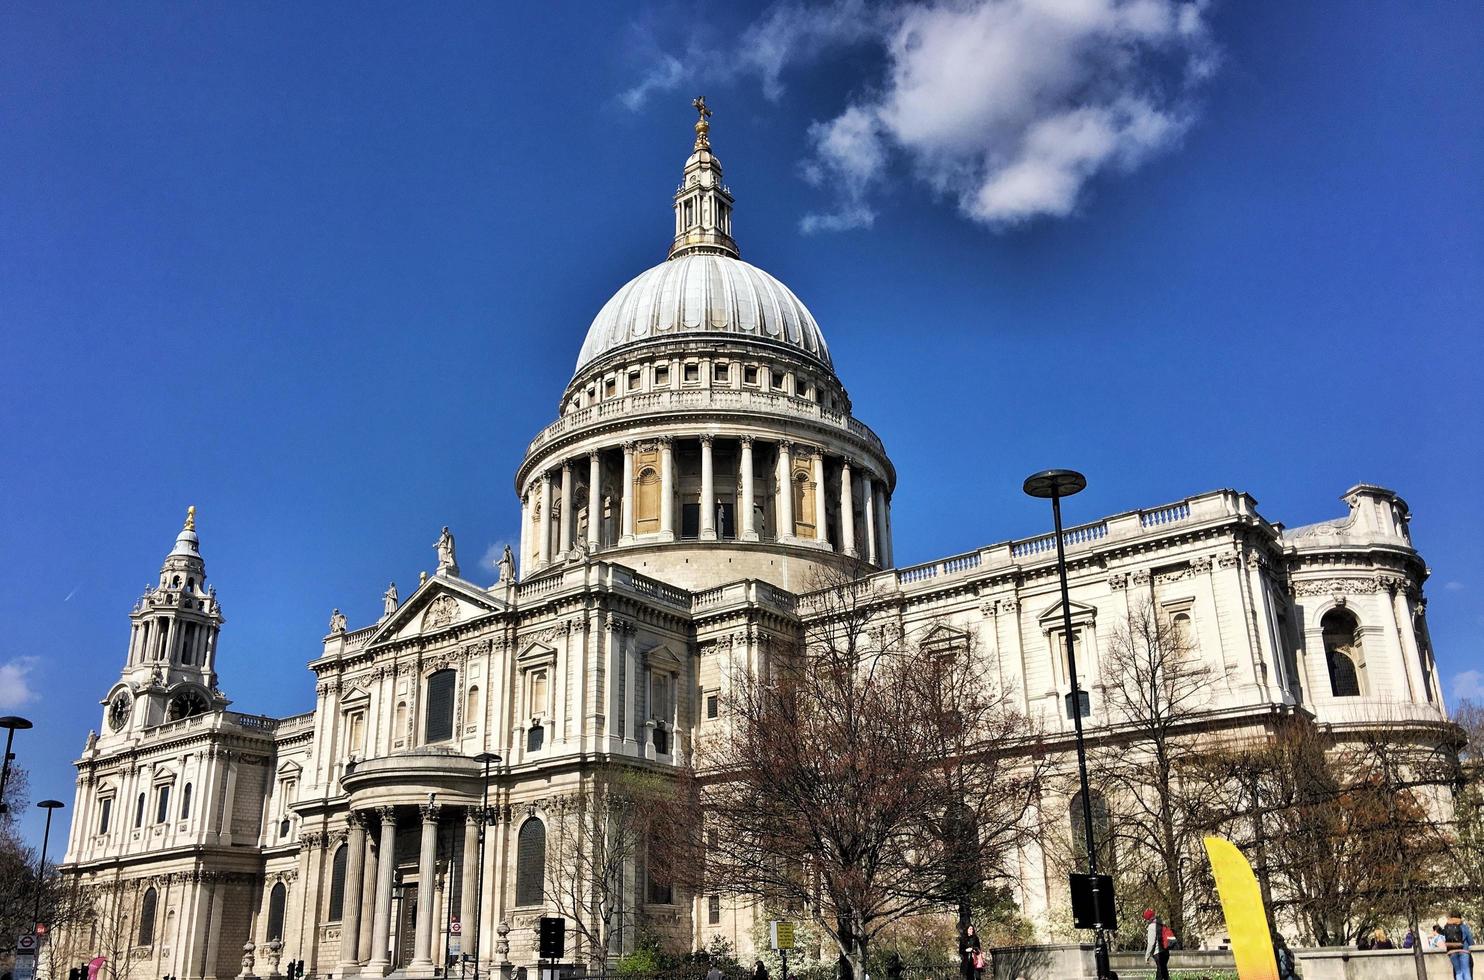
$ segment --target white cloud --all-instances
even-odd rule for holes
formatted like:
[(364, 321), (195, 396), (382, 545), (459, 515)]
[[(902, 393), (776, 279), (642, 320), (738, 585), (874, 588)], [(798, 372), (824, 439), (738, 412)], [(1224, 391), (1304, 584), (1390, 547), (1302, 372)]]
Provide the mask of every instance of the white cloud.
[(684, 64), (672, 55), (657, 55), (656, 60), (637, 84), (619, 95), (620, 100), (630, 111), (636, 111), (642, 107), (651, 95), (673, 90), (679, 86), (687, 74)]
[(1444, 585), (1445, 590), (1455, 592), (1461, 591), (1465, 590), (1467, 586), (1464, 582), (1456, 580), (1449, 580)]
[(1484, 703), (1484, 672), (1477, 670), (1467, 670), (1461, 672), (1454, 677), (1450, 687), (1452, 696), (1455, 701), (1471, 700), (1477, 703)]
[(6, 663), (0, 665), (0, 710), (11, 710), (22, 706), (36, 699), (36, 694), (29, 684), (29, 675), (38, 658), (28, 656), (15, 658)]
[[(894, 174), (897, 160), (914, 176), (955, 202), (961, 214), (992, 227), (1010, 227), (1042, 216), (1061, 217), (1075, 212), (1093, 179), (1108, 172), (1125, 173), (1176, 144), (1195, 117), (1190, 94), (1220, 64), (1206, 21), (1206, 0), (914, 0), (894, 5), (863, 0), (832, 0), (813, 4), (790, 0), (775, 5), (742, 33), (734, 53), (691, 50), (683, 63), (757, 76), (768, 99), (781, 97), (785, 73), (845, 46), (870, 44), (885, 55), (879, 76), (860, 79), (854, 96), (831, 117), (810, 127), (805, 176), (832, 196), (831, 206), (800, 221), (806, 232), (866, 227), (875, 219), (870, 200)], [(678, 63), (652, 72), (624, 98), (633, 108), (649, 95), (697, 76)]]
[(499, 562), (506, 547), (516, 548), (514, 542), (501, 539), (496, 541), (487, 547), (481, 558), (479, 566), (482, 570), (498, 571)]

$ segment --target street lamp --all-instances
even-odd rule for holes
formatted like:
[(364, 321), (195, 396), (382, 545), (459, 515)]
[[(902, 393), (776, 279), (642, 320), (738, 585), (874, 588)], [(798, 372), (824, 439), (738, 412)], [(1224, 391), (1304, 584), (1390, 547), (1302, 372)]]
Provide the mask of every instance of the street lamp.
[(485, 840), (489, 811), (488, 799), (489, 795), (490, 765), (503, 761), (500, 755), (489, 752), (485, 752), (476, 756), (474, 760), (483, 764), (483, 799), (478, 825), (478, 858), (473, 945), (474, 971), (472, 980), (479, 980), (480, 952), (480, 942), (482, 930), (483, 888), (483, 869), (485, 865)]
[(43, 800), (36, 805), (46, 810), (46, 818), (42, 849), (40, 855), (34, 902), (33, 927), (32, 936), (36, 935), (40, 920), (41, 901), (44, 888), (44, 875), (46, 858), (49, 842), (49, 834), (53, 811), (66, 806), (63, 802), (55, 800)]
[(1051, 500), (1068, 668), (1071, 690), (1071, 712), (1073, 717), (1084, 823), (1084, 841), (1087, 853), (1091, 903), (1093, 912), (1096, 967), (1099, 980), (1110, 975), (1109, 956), (1103, 911), (1093, 823), (1092, 803), (1087, 769), (1085, 739), (1082, 721), (1082, 696), (1077, 674), (1061, 514), (1060, 500), (1084, 490), (1088, 482), (1083, 475), (1073, 470), (1053, 469), (1032, 474), (1024, 480), (1023, 489), (1028, 496)]
[(33, 725), (29, 720), (16, 716), (5, 716), (0, 718), (0, 728), (7, 729), (5, 752), (3, 761), (0, 765), (0, 814), (8, 813), (8, 808), (4, 794), (14, 754), (12, 748), (15, 731), (31, 729)]

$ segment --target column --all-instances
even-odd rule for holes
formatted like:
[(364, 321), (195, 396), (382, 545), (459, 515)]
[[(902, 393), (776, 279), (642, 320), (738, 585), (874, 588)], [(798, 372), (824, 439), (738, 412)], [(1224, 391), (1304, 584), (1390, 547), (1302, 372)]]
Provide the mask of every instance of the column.
[(358, 935), (355, 937), (357, 944), (357, 958), (360, 963), (365, 963), (374, 957), (372, 928), (376, 913), (377, 882), (379, 881), (378, 854), (371, 834), (366, 834), (361, 893), (355, 897), (360, 904)]
[(551, 538), (552, 482), (550, 472), (541, 475), (541, 497), (538, 523), (534, 529), (537, 536), (538, 560), (543, 567), (551, 562)]
[(630, 441), (623, 444), (623, 476), (620, 544), (631, 543), (635, 537), (634, 506), (633, 486), (634, 482), (634, 443)]
[(571, 550), (575, 508), (573, 504), (573, 474), (570, 460), (564, 460), (562, 466), (562, 491), (559, 521), (559, 553), (566, 556)]
[(812, 473), (814, 488), (814, 500), (816, 515), (816, 523), (815, 540), (820, 543), (826, 543), (828, 539), (827, 528), (827, 509), (825, 505), (825, 491), (824, 458), (822, 449), (815, 449), (812, 464)]
[(662, 540), (673, 540), (674, 485), (673, 438), (664, 436), (659, 439), (661, 462), (661, 484), (659, 520)]
[(392, 891), (395, 861), (396, 813), (394, 807), (380, 807), (376, 812), (380, 820), (379, 858), (377, 872), (371, 955), (364, 972), (377, 976), (384, 976), (390, 969), (389, 951), (391, 918), (393, 896)]
[(421, 818), (421, 832), (418, 887), (413, 959), (409, 964), (408, 974), (433, 975), (434, 965), (431, 958), (434, 925), (437, 869), (437, 837), (440, 806), (436, 804), (424, 804), (419, 807)]
[(463, 952), (472, 952), (471, 946), (476, 942), (476, 911), (478, 907), (478, 847), (481, 816), (474, 807), (465, 808), (465, 818), (462, 855), (460, 868), (461, 880), (460, 921)]
[(889, 567), (890, 563), (889, 553), (890, 545), (886, 529), (885, 515), (886, 511), (886, 491), (884, 482), (878, 481), (874, 484), (875, 504), (873, 509), (876, 523), (875, 533), (876, 551), (879, 558), (878, 564), (882, 567)]
[(522, 577), (529, 571), (530, 555), (530, 529), (531, 523), (530, 494), (527, 490), (520, 495), (519, 500), (521, 511), (521, 523), (519, 543), (519, 563), (520, 573)]
[(741, 439), (740, 475), (741, 483), (741, 539), (751, 541), (758, 541), (758, 532), (755, 523), (755, 497), (753, 447), (754, 439), (749, 435), (743, 435)]
[(891, 521), (890, 499), (883, 484), (881, 498), (880, 518), (881, 524), (881, 535), (885, 561), (887, 567), (894, 567), (894, 546)]
[(339, 972), (343, 976), (359, 972), (358, 948), (364, 862), (366, 847), (366, 835), (364, 825), (356, 812), (352, 810), (347, 845), (347, 862), (342, 894), (342, 910)]
[(862, 472), (862, 494), (864, 511), (863, 515), (866, 535), (866, 560), (873, 565), (879, 565), (875, 515), (875, 495), (873, 481), (868, 473)]
[(777, 537), (781, 540), (791, 539), (795, 534), (793, 510), (791, 444), (785, 441), (779, 443), (778, 476), (778, 493), (776, 503)]
[(716, 540), (717, 534), (715, 523), (716, 511), (713, 464), (713, 448), (714, 436), (704, 433), (700, 436), (701, 450), (701, 485), (699, 506), (700, 516), (700, 528), (699, 537), (703, 540)]
[(601, 489), (600, 451), (595, 449), (588, 452), (589, 467), (587, 544), (589, 553), (594, 553), (600, 548), (602, 522), (600, 489)]
[(854, 506), (853, 499), (853, 476), (850, 458), (842, 459), (840, 494), (840, 516), (842, 536), (842, 553), (850, 557), (856, 557)]

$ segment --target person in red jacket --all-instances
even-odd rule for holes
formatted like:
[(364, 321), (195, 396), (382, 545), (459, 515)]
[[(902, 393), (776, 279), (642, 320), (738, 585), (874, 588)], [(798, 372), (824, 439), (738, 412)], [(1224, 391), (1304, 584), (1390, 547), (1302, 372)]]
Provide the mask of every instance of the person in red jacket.
[(1170, 956), (1169, 944), (1166, 927), (1152, 908), (1146, 908), (1143, 913), (1143, 918), (1147, 922), (1146, 961), (1155, 964), (1155, 980), (1169, 980), (1169, 971), (1168, 964)]

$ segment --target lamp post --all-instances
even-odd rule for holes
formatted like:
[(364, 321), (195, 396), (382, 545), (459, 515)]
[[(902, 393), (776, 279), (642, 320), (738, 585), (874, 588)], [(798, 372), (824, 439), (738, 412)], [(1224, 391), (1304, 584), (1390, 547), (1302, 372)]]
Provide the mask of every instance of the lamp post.
[(0, 765), (0, 814), (8, 813), (8, 805), (5, 801), (4, 795), (14, 754), (12, 748), (15, 731), (31, 729), (33, 724), (28, 720), (17, 716), (5, 716), (0, 718), (0, 727), (7, 730), (5, 751), (3, 761)]
[(482, 929), (483, 887), (483, 871), (485, 863), (485, 841), (489, 810), (488, 800), (489, 794), (490, 766), (503, 760), (500, 755), (485, 751), (474, 758), (483, 765), (483, 798), (478, 827), (478, 858), (473, 945), (474, 971), (472, 980), (479, 980), (480, 954), (480, 944)]
[(43, 841), (43, 847), (40, 854), (37, 882), (35, 890), (33, 922), (33, 936), (37, 934), (37, 927), (39, 926), (42, 897), (44, 889), (44, 875), (47, 851), (49, 844), (49, 834), (53, 811), (66, 806), (63, 802), (55, 800), (43, 800), (36, 805), (46, 810), (46, 818)]
[(1087, 854), (1095, 937), (1095, 955), (1098, 980), (1110, 976), (1109, 957), (1100, 889), (1082, 714), (1082, 697), (1076, 667), (1060, 503), (1061, 498), (1074, 495), (1087, 487), (1086, 477), (1076, 471), (1053, 469), (1032, 474), (1024, 480), (1023, 489), (1028, 496), (1051, 500), (1068, 668), (1071, 690), (1071, 712), (1073, 717), (1084, 823), (1084, 842)]

